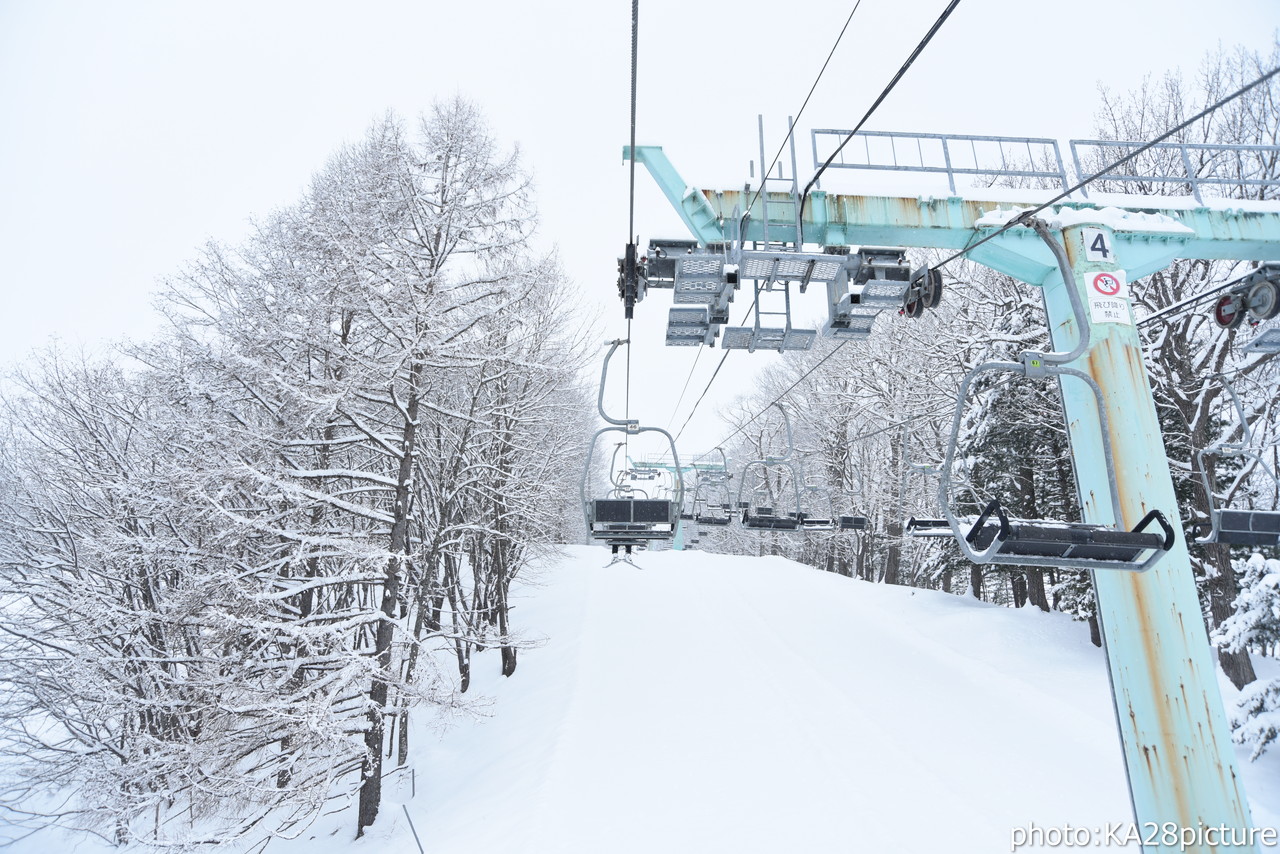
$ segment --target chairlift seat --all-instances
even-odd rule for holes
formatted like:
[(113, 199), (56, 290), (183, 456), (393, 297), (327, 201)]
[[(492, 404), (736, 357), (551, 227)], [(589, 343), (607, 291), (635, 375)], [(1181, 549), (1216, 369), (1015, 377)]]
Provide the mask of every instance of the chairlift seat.
[(794, 531), (800, 529), (802, 523), (797, 519), (790, 517), (766, 516), (754, 516), (748, 513), (743, 515), (742, 525), (749, 529), (784, 530)]
[(655, 499), (615, 499), (596, 499), (591, 502), (591, 516), (588, 527), (591, 538), (611, 544), (628, 544), (638, 541), (671, 539), (674, 535), (675, 512), (672, 501)]
[(1280, 511), (1222, 510), (1217, 512), (1217, 541), (1233, 545), (1262, 546), (1280, 546)]
[(728, 526), (732, 519), (728, 516), (717, 516), (699, 515), (694, 518), (695, 523), (702, 525), (721, 526)]
[[(997, 501), (992, 501), (977, 519), (965, 538), (975, 549), (986, 551), (995, 544), (994, 555), (1046, 559), (1059, 566), (1085, 568), (1095, 565), (1145, 564), (1154, 553), (1162, 553), (1173, 546), (1174, 531), (1160, 510), (1151, 510), (1131, 532), (1096, 524), (1010, 518)], [(1161, 526), (1163, 532), (1149, 532), (1144, 529), (1153, 521)]]
[(758, 507), (753, 511), (749, 508), (744, 509), (740, 523), (745, 527), (751, 529), (784, 530), (798, 530), (801, 526), (801, 519), (795, 515), (780, 516), (776, 515), (772, 507)]
[(866, 530), (868, 522), (867, 517), (858, 516), (840, 516), (838, 522), (838, 528), (841, 530)]

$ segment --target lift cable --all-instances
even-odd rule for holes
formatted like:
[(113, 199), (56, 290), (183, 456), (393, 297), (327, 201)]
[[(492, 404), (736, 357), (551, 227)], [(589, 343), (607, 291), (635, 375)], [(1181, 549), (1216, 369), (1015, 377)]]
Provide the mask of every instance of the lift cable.
[[(638, 46), (638, 22), (639, 0), (632, 0), (631, 76), (630, 81), (630, 138), (631, 152), (635, 151), (636, 137)], [(630, 160), (629, 191), (629, 212), (627, 241), (630, 248), (628, 252), (634, 262), (634, 245), (636, 238), (634, 234), (636, 166), (634, 156)], [(630, 420), (631, 352), (632, 320), (628, 313), (624, 405), (624, 420)], [(629, 459), (629, 433), (623, 435), (626, 446), (624, 453)]]
[[(953, 0), (933, 26), (923, 40), (919, 43), (906, 62), (900, 69), (891, 82), (872, 105), (858, 125), (858, 129), (869, 119), (930, 40), (961, 0)], [(822, 77), (832, 57), (860, 4), (861, 0), (858, 0), (845, 23), (815, 81), (790, 127), (787, 135), (775, 156), (773, 163), (776, 163), (792, 134), (799, 118)], [(730, 351), (726, 351), (725, 355), (717, 366), (710, 380), (699, 397), (688, 417), (677, 434), (677, 439), (683, 431), (696, 412), (698, 406), (709, 390), (711, 385)], [(741, 218), (744, 224), (752, 206), (759, 197), (763, 189), (764, 179), (769, 172), (764, 172), (761, 177), (761, 182), (745, 212)], [(809, 190), (818, 179), (822, 172), (831, 161), (830, 158), (818, 172), (805, 189), (804, 196), (808, 194)], [(803, 237), (801, 233), (797, 246), (803, 243)], [(799, 210), (803, 210), (804, 198), (802, 197)], [(845, 342), (842, 342), (836, 349), (842, 347)], [(770, 164), (769, 171), (774, 167)], [(691, 368), (690, 377), (693, 373)]]
[(802, 104), (799, 110), (789, 126), (788, 131), (768, 168), (763, 170), (763, 163), (760, 183), (742, 216), (742, 221), (745, 221), (764, 188), (765, 180), (772, 172), (787, 144), (793, 135), (794, 129), (824, 74), (846, 31), (860, 5), (863, 0), (857, 0)]
[(679, 408), (687, 392), (701, 354), (706, 348), (702, 347), (698, 347), (690, 370), (687, 376), (670, 418), (666, 426), (669, 431), (678, 413)]
[[(845, 445), (852, 445), (912, 424), (920, 419), (939, 414), (954, 409), (954, 401), (949, 401), (938, 406), (903, 420), (891, 422), (881, 427), (854, 435), (845, 441)], [(722, 440), (717, 446), (723, 446), (752, 423), (766, 413), (800, 383), (847, 342), (842, 342), (780, 395), (760, 409), (755, 414)], [(1011, 378), (996, 380), (995, 387), (1003, 386), (1011, 382)]]
[[(854, 128), (816, 172), (805, 187), (800, 200), (800, 211), (802, 212), (809, 193), (823, 173), (870, 118), (875, 111), (891, 92), (960, 2), (960, 0), (952, 0), (892, 79)], [(803, 234), (800, 234), (798, 243), (803, 243)], [(801, 230), (803, 227), (803, 220), (801, 216)]]
[(825, 363), (848, 343), (848, 338), (831, 349), (826, 355), (807, 370), (783, 392), (763, 407), (754, 415), (742, 424), (733, 432), (717, 444), (721, 446), (725, 445), (748, 426), (771, 408)]
[(715, 369), (706, 385), (694, 405), (689, 415), (676, 435), (677, 441), (696, 412), (697, 408), (709, 390), (719, 372), (732, 350), (725, 350), (724, 354)]
[[(790, 125), (788, 131), (768, 168), (762, 171), (760, 184), (748, 205), (742, 217), (744, 223), (764, 187), (764, 180), (772, 171), (793, 135), (795, 126), (814, 93), (862, 1), (857, 0), (853, 7), (805, 98)], [(683, 400), (699, 360), (703, 348), (699, 347), (668, 425), (668, 429), (677, 417), (679, 406)], [(705, 388), (699, 400), (707, 394)], [(634, 159), (632, 159), (632, 170), (634, 175)], [(634, 136), (631, 143), (634, 152)], [(720, 365), (715, 369), (718, 374)]]
[(939, 269), (1012, 228), (1023, 223), (1048, 208), (1135, 158), (1141, 154), (1192, 125), (1228, 103), (1280, 73), (1280, 67), (1277, 67), (1216, 102), (1180, 124), (1174, 127), (1044, 203), (1021, 214), (990, 234), (962, 250), (953, 254), (932, 268)]
[[(702, 401), (705, 397), (721, 368), (733, 350), (725, 350), (720, 361), (717, 365), (706, 385), (676, 435), (677, 440), (692, 419)], [(752, 304), (744, 315), (739, 324), (744, 324), (754, 310), (758, 300), (759, 294), (757, 293)], [(673, 411), (672, 422), (677, 413)], [(684, 392), (682, 390), (681, 399), (683, 399)], [(691, 370), (689, 378), (693, 376)], [(686, 379), (686, 388), (689, 383)], [(679, 401), (676, 406), (678, 411)], [(695, 367), (697, 361), (695, 357)]]
[[(639, 0), (633, 0), (632, 5), (631, 79), (630, 99), (630, 151), (635, 152), (636, 136), (638, 29), (638, 18)], [(635, 239), (634, 226), (636, 166), (634, 155), (630, 160), (630, 180), (628, 237), (629, 242)]]

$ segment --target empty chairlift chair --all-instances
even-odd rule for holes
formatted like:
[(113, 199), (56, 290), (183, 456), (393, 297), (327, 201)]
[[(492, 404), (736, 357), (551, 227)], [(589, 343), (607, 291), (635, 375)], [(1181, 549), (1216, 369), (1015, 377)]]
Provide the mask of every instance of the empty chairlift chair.
[[(740, 524), (745, 528), (759, 530), (778, 530), (793, 531), (801, 529), (803, 517), (800, 490), (801, 475), (795, 464), (789, 460), (793, 447), (791, 425), (785, 409), (776, 402), (774, 406), (782, 413), (787, 439), (787, 451), (780, 456), (766, 455), (763, 459), (750, 461), (744, 465), (738, 491), (737, 505), (741, 512)], [(750, 470), (757, 466), (764, 470), (767, 484), (768, 472), (772, 469), (785, 469), (789, 475), (789, 482), (794, 494), (794, 512), (779, 515), (772, 506), (765, 506), (756, 501), (749, 502), (743, 501), (743, 495)], [(764, 490), (756, 490), (757, 494)]]
[[(1251, 461), (1276, 483), (1277, 475), (1252, 448), (1253, 434), (1242, 404), (1234, 388), (1226, 378), (1218, 376), (1229, 395), (1242, 427), (1242, 440), (1238, 443), (1217, 441), (1196, 455), (1201, 479), (1208, 500), (1210, 516), (1207, 535), (1197, 538), (1197, 543), (1220, 543), (1243, 546), (1280, 546), (1280, 510), (1256, 510), (1219, 507), (1203, 461), (1206, 456), (1239, 457)], [(1227, 492), (1234, 492), (1249, 471), (1245, 467)]]
[[(1140, 571), (1147, 569), (1174, 544), (1174, 532), (1162, 511), (1152, 510), (1130, 531), (1101, 524), (1019, 518), (1009, 513), (998, 500), (988, 501), (974, 521), (962, 523), (950, 508), (950, 476), (964, 400), (970, 382), (981, 372), (1001, 369), (1022, 374), (1026, 363), (986, 363), (975, 368), (962, 381), (953, 427), (939, 479), (939, 498), (945, 520), (908, 519), (907, 532), (917, 536), (941, 536), (950, 531), (969, 560), (982, 564), (1061, 567), (1083, 569), (1114, 569)], [(1038, 365), (1036, 374), (1073, 376), (1087, 383), (1097, 396), (1104, 436), (1109, 435), (1099, 387), (1087, 374), (1067, 367)], [(1115, 468), (1109, 442), (1103, 441), (1104, 455), (1110, 482), (1115, 483)], [(1114, 519), (1123, 517), (1114, 488), (1110, 497)]]
[[(914, 536), (954, 536), (967, 557), (979, 564), (1058, 567), (1084, 569), (1114, 569), (1140, 571), (1147, 569), (1174, 544), (1174, 532), (1163, 512), (1152, 509), (1131, 531), (1100, 524), (1018, 518), (995, 500), (988, 501), (974, 520), (961, 522), (950, 508), (950, 474), (956, 448), (964, 398), (971, 381), (981, 372), (1001, 369), (1022, 374), (1024, 365), (1013, 363), (986, 363), (975, 368), (962, 381), (953, 427), (939, 479), (939, 500), (946, 519), (909, 519), (906, 530)], [(1099, 387), (1086, 373), (1059, 366), (1040, 366), (1038, 370), (1050, 374), (1073, 376), (1089, 384), (1097, 397), (1105, 435), (1109, 435)], [(1104, 455), (1111, 483), (1115, 482), (1115, 469), (1109, 442), (1103, 441)], [(1111, 497), (1114, 518), (1123, 517), (1113, 489)]]
[[(801, 485), (805, 480), (801, 465), (791, 460), (794, 449), (793, 434), (787, 410), (780, 404), (774, 403), (782, 414), (787, 442), (786, 452), (779, 456), (769, 456), (746, 463), (738, 492), (738, 506), (741, 511), (741, 525), (747, 529), (797, 531), (845, 531), (866, 529), (866, 518), (858, 516), (836, 516), (830, 491), (822, 487), (808, 484)], [(780, 468), (787, 470), (794, 511), (779, 513), (776, 508), (742, 500), (748, 473), (754, 465), (766, 470)], [(821, 513), (806, 512), (805, 496), (816, 497), (825, 505)]]
[(866, 530), (867, 522), (865, 517), (853, 515), (836, 515), (834, 511), (834, 502), (830, 489), (808, 483), (802, 491), (802, 496), (810, 496), (812, 500), (804, 503), (802, 507), (815, 508), (820, 505), (825, 505), (826, 515), (815, 515), (816, 511), (799, 513), (802, 529), (806, 531), (839, 531)]
[[(598, 408), (602, 418), (611, 425), (599, 429), (592, 437), (580, 485), (580, 494), (588, 535), (591, 540), (609, 545), (615, 554), (622, 547), (629, 555), (633, 548), (643, 548), (649, 544), (668, 543), (674, 539), (683, 501), (683, 484), (676, 447), (671, 434), (661, 428), (640, 426), (638, 421), (613, 419), (603, 411), (603, 396), (609, 360), (622, 341), (614, 341), (603, 362)], [(634, 490), (620, 490), (616, 488), (605, 499), (589, 496), (589, 484), (596, 445), (600, 436), (609, 432), (619, 432), (632, 436), (647, 432), (659, 433), (667, 439), (674, 463), (675, 488), (670, 495), (660, 498), (636, 498)]]
[[(1131, 531), (1088, 522), (1024, 519), (1013, 515), (998, 501), (988, 501), (974, 521), (960, 521), (950, 507), (951, 476), (965, 395), (974, 377), (986, 370), (1005, 370), (1024, 374), (1025, 365), (1014, 362), (988, 362), (968, 372), (961, 385), (947, 450), (938, 481), (938, 497), (945, 520), (908, 520), (910, 534), (941, 537), (944, 523), (970, 561), (995, 565), (1067, 567), (1094, 570), (1146, 570), (1174, 545), (1174, 532), (1163, 512), (1151, 510)], [(1103, 435), (1108, 435), (1106, 412), (1102, 405), (1102, 391), (1089, 375), (1069, 367), (1037, 365), (1036, 375), (1069, 375), (1084, 381), (1097, 396)], [(1111, 483), (1111, 508), (1117, 520), (1121, 517), (1119, 496), (1115, 487), (1115, 466), (1109, 442), (1101, 443)]]
[[(694, 492), (694, 521), (701, 527), (725, 527), (731, 523), (733, 516), (733, 507), (729, 490), (729, 481), (731, 477), (727, 470), (727, 460), (721, 448), (715, 448), (722, 459), (718, 467), (706, 467), (694, 462), (696, 477)], [(701, 531), (700, 535), (705, 535), (706, 531)]]
[[(946, 453), (939, 474), (938, 498), (945, 520), (910, 520), (908, 525), (916, 535), (939, 536), (944, 521), (966, 557), (978, 564), (1058, 567), (1080, 569), (1145, 571), (1175, 544), (1175, 532), (1161, 510), (1151, 510), (1131, 530), (1102, 524), (1019, 518), (1009, 513), (996, 499), (985, 503), (975, 520), (962, 522), (951, 508), (951, 476), (965, 400), (970, 384), (983, 372), (1003, 371), (1029, 378), (1070, 377), (1086, 383), (1094, 394), (1101, 423), (1101, 442), (1109, 482), (1112, 516), (1119, 521), (1123, 516), (1116, 485), (1116, 468), (1109, 439), (1111, 433), (1100, 387), (1086, 372), (1066, 366), (1087, 351), (1089, 339), (1082, 300), (1074, 287), (1067, 289), (1078, 328), (1083, 332), (1073, 351), (1060, 353), (1023, 352), (1021, 362), (989, 362), (974, 367), (961, 381)], [(1070, 266), (1062, 247), (1042, 229), (1038, 229), (1059, 262), (1065, 279), (1070, 277)]]

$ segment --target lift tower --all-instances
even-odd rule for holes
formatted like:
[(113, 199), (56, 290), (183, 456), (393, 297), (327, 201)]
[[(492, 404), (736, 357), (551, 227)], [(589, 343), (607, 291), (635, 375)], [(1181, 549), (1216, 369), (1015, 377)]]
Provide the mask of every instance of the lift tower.
[[(1017, 213), (1008, 202), (962, 196), (920, 197), (810, 193), (797, 215), (782, 194), (764, 209), (788, 213), (775, 220), (739, 219), (750, 206), (749, 190), (695, 188), (686, 185), (659, 147), (637, 147), (634, 151), (702, 246), (721, 245), (731, 240), (789, 242), (800, 252), (806, 243), (827, 247), (873, 245), (961, 250), (995, 234), (969, 252), (969, 259), (1042, 289), (1054, 349), (1072, 352), (1087, 325), (1087, 346), (1068, 364), (1095, 384), (1071, 379), (1060, 382), (1085, 522), (1128, 531), (1153, 509), (1176, 521), (1178, 507), (1128, 294), (1128, 282), (1159, 271), (1176, 259), (1280, 260), (1280, 203), (1245, 209), (1230, 202), (1217, 206), (1146, 197), (1140, 207), (1103, 207), (1083, 198), (1042, 215), (1070, 262), (1064, 268), (1035, 229), (1021, 224), (995, 235)], [(1216, 677), (1216, 666), (1199, 605), (1185, 541), (1182, 536), (1145, 572), (1101, 570), (1094, 573), (1100, 620), (1137, 826), (1250, 828), (1250, 814), (1237, 769)], [(1201, 843), (1168, 847), (1157, 842), (1158, 849), (1210, 852), (1254, 850)], [(1108, 472), (1104, 443), (1109, 443), (1115, 471)], [(1073, 306), (1072, 290), (1086, 308), (1082, 315)], [(1027, 209), (1042, 201), (1028, 191)]]

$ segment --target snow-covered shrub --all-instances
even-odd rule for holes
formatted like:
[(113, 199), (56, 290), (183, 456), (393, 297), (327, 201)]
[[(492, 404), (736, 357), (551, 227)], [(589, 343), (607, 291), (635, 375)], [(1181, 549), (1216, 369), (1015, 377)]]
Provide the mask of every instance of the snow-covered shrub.
[[(1235, 611), (1214, 631), (1214, 641), (1232, 652), (1241, 650), (1270, 651), (1280, 642), (1280, 560), (1263, 558), (1261, 554), (1255, 553), (1246, 561), (1236, 561), (1237, 569), (1242, 569), (1241, 591), (1235, 601)], [(1234, 741), (1253, 746), (1252, 758), (1257, 759), (1280, 735), (1280, 679), (1265, 680), (1259, 679), (1244, 687), (1236, 708), (1231, 716)]]

